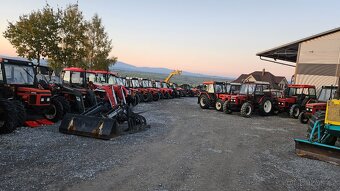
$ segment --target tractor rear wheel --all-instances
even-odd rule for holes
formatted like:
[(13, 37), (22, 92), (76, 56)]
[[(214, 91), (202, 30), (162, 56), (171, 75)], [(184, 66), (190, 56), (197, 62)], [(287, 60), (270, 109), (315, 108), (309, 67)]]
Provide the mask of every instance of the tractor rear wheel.
[(215, 104), (215, 109), (218, 111), (223, 111), (223, 106), (224, 102), (220, 99), (217, 99), (216, 103)]
[(49, 108), (46, 110), (44, 114), (45, 118), (53, 122), (56, 122), (62, 119), (64, 113), (63, 108), (63, 106), (61, 102), (57, 99), (53, 98), (51, 101)]
[(13, 132), (16, 129), (17, 125), (17, 120), (18, 113), (17, 113), (15, 104), (14, 104), (10, 101), (5, 99), (1, 99), (0, 102), (0, 134), (4, 134)]
[(203, 109), (208, 109), (210, 106), (210, 101), (207, 95), (204, 94), (200, 96), (199, 101), (200, 107)]
[(13, 100), (12, 102), (15, 106), (17, 113), (16, 115), (17, 119), (17, 126), (19, 126), (19, 127), (24, 125), (24, 123), (26, 120), (27, 115), (26, 110), (22, 102), (18, 100)]
[(302, 111), (299, 115), (298, 120), (299, 118), (299, 121), (303, 124), (307, 124), (308, 120), (309, 120), (306, 114), (306, 111)]
[(225, 101), (223, 104), (223, 112), (227, 114), (231, 114), (232, 112), (231, 108), (230, 107), (230, 101)]
[(290, 117), (297, 119), (300, 113), (300, 106), (297, 104), (293, 104), (290, 109), (289, 113)]
[(245, 102), (241, 107), (241, 109), (240, 113), (242, 117), (246, 117), (247, 118), (251, 117), (251, 116), (253, 112), (253, 105), (249, 102)]
[(264, 98), (259, 105), (259, 114), (265, 116), (270, 115), (272, 113), (273, 107), (273, 103), (271, 99), (267, 97), (268, 98)]

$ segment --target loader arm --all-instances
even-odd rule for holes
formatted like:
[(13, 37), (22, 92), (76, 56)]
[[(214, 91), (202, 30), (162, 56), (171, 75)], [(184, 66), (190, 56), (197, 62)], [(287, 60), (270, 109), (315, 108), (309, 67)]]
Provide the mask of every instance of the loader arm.
[(173, 71), (169, 74), (167, 78), (165, 78), (164, 82), (169, 83), (171, 78), (175, 75), (181, 75), (182, 71), (180, 70), (175, 70)]

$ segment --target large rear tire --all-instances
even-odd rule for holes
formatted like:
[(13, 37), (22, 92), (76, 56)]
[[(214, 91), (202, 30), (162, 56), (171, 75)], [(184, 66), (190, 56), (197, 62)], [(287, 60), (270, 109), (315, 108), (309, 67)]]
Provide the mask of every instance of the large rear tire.
[(266, 116), (271, 114), (273, 110), (273, 103), (271, 99), (267, 97), (265, 97), (261, 102), (259, 105), (259, 114), (263, 116)]
[(15, 106), (17, 114), (16, 113), (17, 121), (17, 126), (21, 127), (22, 126), (23, 126), (26, 120), (27, 116), (26, 110), (25, 107), (21, 101), (17, 100), (14, 100), (12, 101)]
[(252, 104), (248, 102), (246, 102), (241, 106), (241, 110), (240, 113), (242, 117), (250, 118), (253, 112), (253, 108), (254, 109)]
[(17, 125), (17, 117), (18, 113), (17, 113), (15, 104), (14, 104), (10, 101), (5, 99), (1, 99), (0, 102), (0, 134), (5, 134), (13, 132), (16, 129)]
[(230, 107), (230, 101), (225, 101), (223, 104), (223, 112), (227, 114), (231, 114), (232, 112), (231, 108)]
[(224, 102), (220, 99), (217, 99), (216, 103), (215, 104), (215, 109), (218, 111), (223, 111), (223, 106)]
[(301, 111), (300, 110), (300, 106), (297, 104), (295, 104), (291, 106), (289, 113), (290, 117), (293, 118), (297, 119), (299, 116)]
[(199, 99), (199, 103), (201, 108), (204, 109), (208, 109), (210, 106), (210, 101), (207, 95), (206, 94), (202, 94)]

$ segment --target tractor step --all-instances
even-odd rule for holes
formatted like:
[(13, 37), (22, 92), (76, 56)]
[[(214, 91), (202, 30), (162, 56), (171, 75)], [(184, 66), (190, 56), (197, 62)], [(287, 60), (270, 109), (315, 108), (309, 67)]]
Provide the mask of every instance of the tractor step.
[(295, 141), (295, 151), (298, 156), (313, 159), (319, 160), (327, 162), (338, 165), (340, 165), (340, 148), (335, 146), (332, 146), (315, 142), (311, 142), (307, 140), (299, 139), (294, 139)]
[(46, 125), (53, 125), (54, 123), (46, 119), (37, 119), (35, 120), (28, 120), (24, 122), (24, 126), (25, 126), (29, 127), (34, 128)]

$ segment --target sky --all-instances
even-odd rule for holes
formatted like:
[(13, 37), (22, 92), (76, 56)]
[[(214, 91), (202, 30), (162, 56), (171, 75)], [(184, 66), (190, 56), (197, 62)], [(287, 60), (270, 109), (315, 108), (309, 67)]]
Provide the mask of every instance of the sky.
[[(148, 0), (78, 0), (79, 6), (86, 19), (89, 19), (96, 13), (101, 17), (106, 30), (113, 42), (113, 48), (111, 55), (117, 56), (120, 61), (137, 66), (163, 67), (213, 75), (232, 77), (236, 77), (242, 74), (264, 69), (280, 76), (286, 76), (289, 80), (296, 69), (260, 60), (256, 53), (309, 36), (335, 28), (340, 26), (340, 1), (334, 0), (323, 1), (319, 0), (236, 0)], [(78, 2), (76, 0), (13, 0), (2, 2), (0, 16), (0, 33), (4, 32), (9, 22), (16, 22), (21, 14), (27, 14), (33, 10), (41, 9), (47, 2), (53, 7), (64, 7), (69, 4)], [(15, 48), (0, 34), (0, 54), (16, 56)]]

